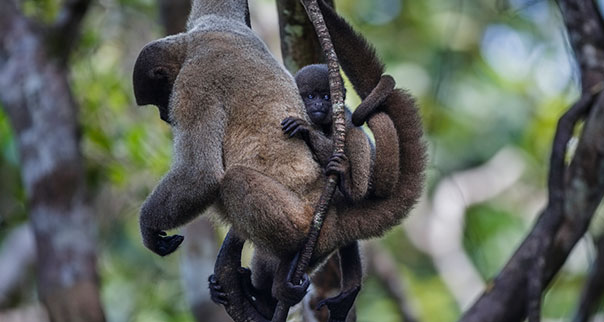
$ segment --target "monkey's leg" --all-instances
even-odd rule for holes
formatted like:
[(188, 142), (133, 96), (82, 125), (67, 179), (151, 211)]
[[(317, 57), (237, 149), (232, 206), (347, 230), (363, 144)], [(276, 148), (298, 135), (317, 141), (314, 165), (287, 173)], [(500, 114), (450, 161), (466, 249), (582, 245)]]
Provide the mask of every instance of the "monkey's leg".
[(301, 301), (305, 296), (310, 285), (310, 277), (305, 273), (300, 284), (293, 284), (291, 280), (297, 265), (300, 252), (298, 252), (294, 257), (286, 260), (281, 260), (275, 275), (272, 292), (278, 300), (284, 302), (290, 307), (295, 305)]
[(356, 241), (339, 250), (341, 259), (342, 277), (342, 291), (338, 296), (326, 299), (320, 302), (317, 308), (318, 309), (325, 305), (329, 308), (330, 316), (328, 321), (337, 322), (345, 322), (349, 312), (353, 305), (357, 295), (360, 290), (362, 281), (362, 267), (359, 253), (358, 242)]
[[(232, 228), (224, 240), (216, 260), (214, 274), (209, 277), (211, 298), (215, 302), (224, 305), (227, 312), (235, 321), (269, 321), (276, 304), (275, 300), (267, 299), (258, 295), (251, 282), (251, 270), (241, 267), (241, 253), (245, 241), (238, 236)], [(265, 304), (270, 307), (264, 307)]]
[(227, 169), (221, 184), (221, 198), (226, 210), (225, 219), (245, 238), (279, 258), (284, 258), (293, 254), (298, 250), (302, 243), (308, 230), (313, 211), (311, 203), (302, 199), (298, 195), (276, 180), (248, 167), (240, 166), (234, 166)]

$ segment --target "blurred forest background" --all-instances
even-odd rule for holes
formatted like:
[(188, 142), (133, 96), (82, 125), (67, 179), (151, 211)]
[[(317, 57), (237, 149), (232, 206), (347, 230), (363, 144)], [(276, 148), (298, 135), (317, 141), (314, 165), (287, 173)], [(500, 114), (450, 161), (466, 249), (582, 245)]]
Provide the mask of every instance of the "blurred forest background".
[[(410, 217), (381, 240), (364, 243), (368, 274), (357, 302), (358, 321), (400, 321), (405, 313), (423, 321), (454, 321), (472, 304), (514, 252), (547, 202), (546, 182), (551, 144), (558, 118), (580, 96), (580, 79), (559, 10), (554, 1), (536, 0), (372, 0), (336, 0), (337, 9), (372, 43), (399, 87), (407, 88), (418, 100), (429, 143), (430, 160), (425, 195)], [(205, 280), (212, 270), (213, 262), (201, 259), (215, 254), (226, 228), (216, 225), (217, 234), (190, 226), (183, 249), (163, 259), (143, 248), (138, 228), (138, 207), (170, 165), (172, 145), (170, 127), (158, 118), (157, 108), (135, 106), (130, 76), (138, 52), (147, 42), (164, 36), (158, 0), (101, 0), (92, 2), (68, 62), (69, 82), (77, 105), (81, 149), (84, 162), (86, 198), (93, 214), (101, 301), (108, 322), (194, 321), (195, 306), (208, 298)], [(4, 110), (0, 110), (0, 322), (18, 316), (41, 316), (36, 282), (36, 249), (30, 225), (29, 209), (14, 128)], [(594, 243), (604, 231), (604, 217), (599, 212), (585, 237), (580, 241), (545, 295), (542, 313), (546, 321), (567, 321), (573, 316), (596, 253)], [(277, 12), (274, 0), (251, 0), (252, 24), (276, 56), (280, 57)], [(26, 15), (40, 21), (53, 21), (61, 8), (60, 0), (24, 0), (21, 7)], [(349, 88), (348, 106), (356, 106), (358, 99)], [(604, 321), (602, 301), (595, 320)], [(203, 241), (195, 243), (196, 233)], [(2, 79), (0, 86), (12, 80)]]

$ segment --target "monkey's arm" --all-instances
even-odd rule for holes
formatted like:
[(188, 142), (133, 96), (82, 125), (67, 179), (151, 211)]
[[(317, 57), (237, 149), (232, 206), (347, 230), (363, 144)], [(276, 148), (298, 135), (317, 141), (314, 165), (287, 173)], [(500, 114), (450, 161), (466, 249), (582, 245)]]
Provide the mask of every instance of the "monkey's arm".
[(293, 117), (288, 117), (281, 122), (283, 132), (291, 138), (295, 137), (303, 139), (323, 169), (325, 168), (329, 162), (333, 148), (333, 141), (321, 131), (315, 128), (302, 119)]
[(363, 199), (367, 195), (371, 173), (372, 163), (372, 149), (366, 133), (359, 127), (354, 127), (348, 119), (346, 128), (347, 132), (347, 137), (345, 147), (345, 154), (337, 154), (330, 158), (329, 162), (326, 168), (327, 175), (333, 172), (338, 173), (340, 178), (339, 185), (339, 189), (348, 201), (353, 202), (357, 202)]
[[(171, 169), (147, 198), (141, 209), (140, 216), (140, 226), (144, 244), (149, 249), (162, 256), (168, 255), (176, 249), (183, 240), (182, 236), (165, 236), (165, 230), (176, 228), (192, 220), (209, 205), (213, 202), (218, 195), (219, 183), (224, 173), (222, 162), (222, 138), (224, 131), (224, 112), (220, 106), (209, 105), (194, 119), (186, 121), (178, 121), (173, 125), (174, 139), (174, 155)], [(182, 100), (183, 105), (193, 100)]]

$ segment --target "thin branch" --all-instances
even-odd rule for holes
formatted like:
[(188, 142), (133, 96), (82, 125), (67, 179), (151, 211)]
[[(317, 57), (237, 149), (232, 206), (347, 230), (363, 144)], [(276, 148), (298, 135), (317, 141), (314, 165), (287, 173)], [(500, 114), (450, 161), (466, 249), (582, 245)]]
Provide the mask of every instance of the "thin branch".
[[(329, 75), (330, 93), (332, 98), (333, 114), (334, 120), (333, 124), (334, 130), (334, 153), (344, 153), (345, 137), (345, 125), (344, 104), (343, 81), (339, 72), (339, 63), (328, 31), (316, 0), (302, 0), (308, 15), (315, 29), (325, 56), (327, 61)], [(315, 211), (309, 233), (300, 254), (292, 280), (293, 284), (298, 284), (309, 265), (327, 212), (338, 181), (338, 176), (333, 174), (328, 177), (326, 184)], [(289, 308), (284, 303), (280, 302), (271, 321), (285, 321)]]
[(550, 247), (556, 231), (562, 223), (564, 216), (565, 185), (564, 180), (566, 173), (565, 156), (566, 158), (568, 143), (572, 136), (573, 131), (578, 121), (585, 116), (592, 104), (593, 96), (589, 93), (581, 97), (579, 101), (566, 112), (559, 120), (555, 136), (553, 142), (552, 153), (550, 159), (550, 168), (548, 182), (549, 195), (547, 208), (544, 212), (542, 225), (538, 226), (541, 237), (535, 240), (533, 253), (537, 255), (534, 259), (527, 272), (528, 276), (527, 290), (528, 296), (528, 318), (530, 322), (536, 322), (540, 321), (541, 304), (541, 299), (544, 288), (544, 271), (546, 267), (546, 259), (547, 251)]
[(548, 235), (555, 236), (549, 248), (545, 250), (547, 258), (546, 266), (543, 272), (543, 285), (548, 285), (561, 267), (570, 253), (573, 247), (584, 234), (597, 207), (600, 203), (604, 194), (604, 176), (600, 175), (604, 169), (604, 149), (600, 138), (604, 136), (604, 95), (601, 94), (593, 106), (579, 143), (575, 157), (568, 170), (567, 188), (564, 207), (572, 209), (572, 218), (564, 217), (562, 224), (554, 231), (549, 231), (545, 228), (549, 226), (550, 208), (546, 208), (532, 230), (500, 273), (494, 280), (492, 285), (462, 317), (460, 321), (518, 321), (523, 319), (527, 312), (527, 290), (526, 285), (528, 281), (526, 266), (534, 262), (536, 245)]
[(395, 262), (391, 255), (386, 251), (376, 242), (370, 242), (366, 244), (364, 253), (368, 264), (368, 271), (373, 273), (378, 279), (385, 289), (390, 297), (396, 302), (398, 311), (403, 321), (408, 322), (414, 322), (418, 321), (417, 316), (410, 307), (407, 295), (408, 291), (400, 276), (396, 268)]
[(596, 311), (604, 294), (604, 233), (596, 242), (597, 254), (590, 273), (585, 283), (584, 289), (583, 289), (578, 309), (573, 320), (575, 322), (587, 322)]

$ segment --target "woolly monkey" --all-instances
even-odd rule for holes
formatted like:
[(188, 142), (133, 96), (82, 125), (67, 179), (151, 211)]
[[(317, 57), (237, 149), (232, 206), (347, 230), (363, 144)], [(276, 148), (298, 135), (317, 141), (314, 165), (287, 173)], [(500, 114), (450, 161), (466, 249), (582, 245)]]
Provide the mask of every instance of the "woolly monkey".
[[(265, 259), (262, 263), (273, 275), (279, 273), (278, 262), (289, 260), (300, 247), (309, 229), (314, 207), (320, 196), (325, 180), (309, 149), (299, 140), (289, 140), (281, 134), (279, 122), (287, 117), (307, 118), (293, 78), (274, 58), (245, 22), (248, 3), (244, 0), (194, 0), (187, 32), (152, 42), (142, 50), (136, 63), (133, 77), (137, 102), (152, 102), (149, 91), (141, 90), (154, 81), (171, 88), (171, 92), (158, 95), (155, 100), (167, 98), (167, 109), (174, 136), (174, 155), (171, 168), (141, 207), (140, 225), (145, 246), (163, 256), (174, 251), (182, 241), (182, 236), (166, 236), (165, 231), (187, 223), (214, 201), (224, 208), (223, 218), (242, 238), (251, 240)], [(419, 196), (423, 166), (423, 149), (419, 118), (411, 100), (401, 101), (390, 95), (383, 110), (391, 117), (396, 128), (400, 125), (408, 129), (397, 132), (400, 148), (401, 169), (391, 198), (366, 198), (351, 206), (341, 203), (330, 210), (312, 258), (312, 266), (337, 249), (358, 240), (378, 236), (399, 222)], [(272, 288), (266, 283), (254, 283), (264, 290)], [(376, 86), (381, 73), (372, 85), (370, 90)]]

